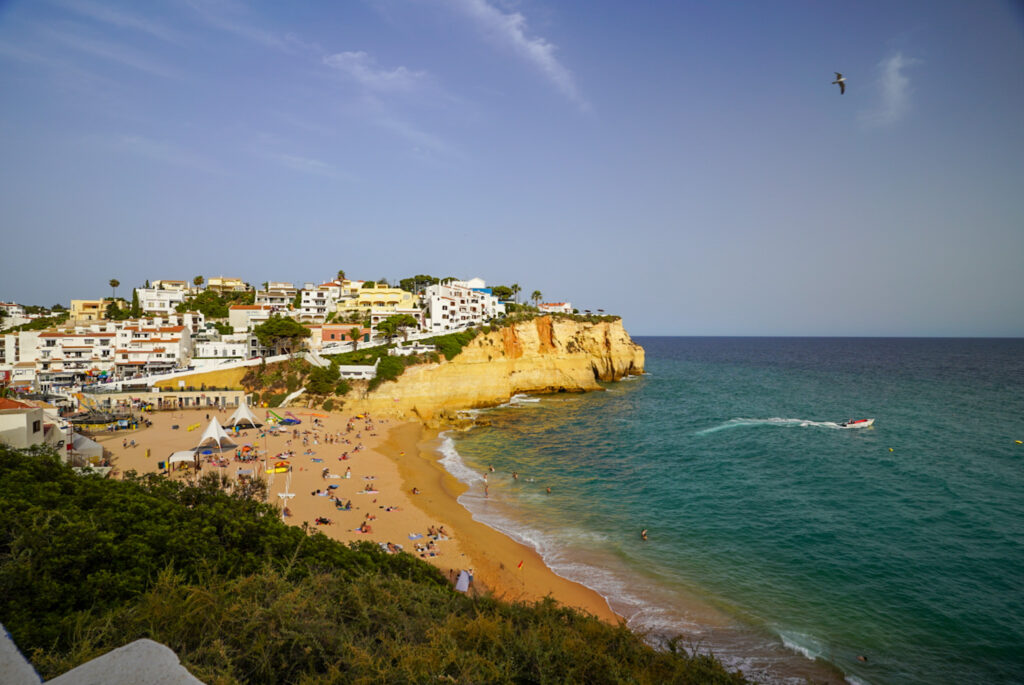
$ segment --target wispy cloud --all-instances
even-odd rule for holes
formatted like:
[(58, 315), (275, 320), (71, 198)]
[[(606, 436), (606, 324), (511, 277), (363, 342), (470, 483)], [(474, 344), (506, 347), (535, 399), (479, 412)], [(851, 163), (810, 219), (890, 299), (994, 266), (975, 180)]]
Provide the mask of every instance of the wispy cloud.
[(411, 145), (410, 151), (420, 157), (438, 161), (465, 160), (464, 153), (442, 137), (428, 131), (396, 111), (385, 101), (372, 94), (367, 94), (354, 101), (344, 108), (344, 112), (355, 119), (371, 124), (386, 131)]
[(323, 57), (324, 64), (340, 71), (367, 88), (379, 92), (409, 91), (416, 88), (426, 79), (426, 73), (421, 71), (413, 71), (401, 65), (391, 70), (377, 67), (374, 58), (362, 51), (344, 52)]
[(202, 20), (210, 26), (229, 33), (261, 46), (290, 53), (313, 52), (323, 52), (318, 45), (304, 42), (292, 32), (282, 34), (259, 27), (246, 20), (247, 7), (229, 0), (189, 0), (188, 4), (193, 8)]
[(346, 175), (340, 173), (331, 165), (321, 160), (297, 155), (277, 153), (267, 155), (268, 157), (289, 169), (304, 173), (335, 178), (340, 178)]
[(864, 124), (875, 126), (885, 126), (894, 124), (902, 120), (910, 110), (911, 81), (905, 72), (907, 68), (920, 64), (921, 60), (909, 58), (898, 52), (882, 60), (878, 65), (880, 73), (878, 83), (880, 90), (880, 101), (877, 107), (862, 114), (861, 119)]
[(536, 68), (568, 98), (585, 111), (590, 110), (590, 105), (579, 91), (572, 73), (558, 59), (556, 55), (557, 47), (542, 37), (531, 37), (527, 35), (527, 23), (525, 17), (517, 12), (506, 13), (484, 0), (449, 0), (449, 4), (471, 18), (487, 34), (514, 51), (518, 55)]
[(90, 0), (58, 0), (58, 4), (62, 7), (85, 17), (117, 27), (142, 32), (170, 43), (181, 44), (184, 40), (181, 34), (154, 21), (95, 3)]
[(169, 78), (179, 79), (183, 76), (175, 70), (155, 62), (130, 50), (99, 40), (50, 29), (44, 29), (42, 33), (48, 37), (72, 49), (118, 63), (124, 66), (158, 76)]
[(136, 155), (155, 161), (209, 173), (220, 174), (224, 171), (216, 164), (207, 158), (174, 144), (137, 135), (126, 135), (119, 138), (115, 141), (116, 147)]
[(375, 121), (378, 125), (397, 134), (413, 144), (413, 151), (419, 154), (427, 153), (440, 154), (446, 157), (460, 157), (453, 148), (440, 137), (420, 129), (411, 123), (395, 116), (386, 116)]

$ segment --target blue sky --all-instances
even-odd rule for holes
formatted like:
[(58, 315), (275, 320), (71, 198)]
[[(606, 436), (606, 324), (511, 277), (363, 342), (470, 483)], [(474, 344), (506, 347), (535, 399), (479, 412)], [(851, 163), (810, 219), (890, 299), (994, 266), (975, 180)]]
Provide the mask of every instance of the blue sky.
[[(473, 276), (542, 292), (547, 299), (621, 314), (634, 335), (1024, 335), (1024, 13), (1019, 2), (607, 2), (600, 0), (354, 0), (314, 2), (0, 0), (0, 298), (41, 305), (106, 294), (110, 277), (132, 287), (149, 279), (233, 275), (251, 282), (323, 280), (342, 268), (352, 277)], [(848, 77), (845, 96), (831, 82), (836, 70)]]

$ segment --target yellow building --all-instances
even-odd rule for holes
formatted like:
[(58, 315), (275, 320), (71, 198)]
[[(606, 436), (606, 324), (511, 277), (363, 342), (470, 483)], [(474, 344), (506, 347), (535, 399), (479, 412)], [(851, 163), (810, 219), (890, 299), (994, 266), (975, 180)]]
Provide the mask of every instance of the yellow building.
[(217, 277), (210, 277), (207, 283), (207, 289), (216, 292), (244, 292), (249, 289), (246, 283), (240, 279), (235, 278)]
[(398, 288), (376, 285), (372, 287), (364, 287), (356, 291), (355, 297), (338, 301), (337, 308), (338, 313), (348, 313), (353, 311), (366, 312), (367, 314), (371, 311), (393, 311), (401, 309), (412, 309), (416, 298), (412, 293)]
[(70, 305), (70, 318), (72, 322), (79, 322), (98, 321), (106, 319), (106, 309), (111, 300), (107, 298), (96, 300), (72, 299)]

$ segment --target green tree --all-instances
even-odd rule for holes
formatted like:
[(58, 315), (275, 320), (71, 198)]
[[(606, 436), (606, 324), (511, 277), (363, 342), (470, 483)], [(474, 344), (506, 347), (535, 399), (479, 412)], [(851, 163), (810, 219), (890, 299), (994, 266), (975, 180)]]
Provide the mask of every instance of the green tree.
[(360, 337), (362, 333), (361, 329), (357, 327), (354, 327), (349, 330), (349, 335), (352, 341), (353, 345), (353, 351), (358, 350), (358, 342)]
[(342, 283), (345, 279), (346, 272), (342, 269), (337, 270), (337, 280)]
[(109, 284), (112, 289), (112, 300), (116, 298), (116, 288), (120, 286), (120, 281), (116, 279), (110, 279)]
[(500, 300), (508, 300), (512, 298), (514, 294), (512, 288), (505, 286), (492, 286), (492, 294)]
[(130, 308), (130, 314), (132, 318), (138, 318), (142, 315), (142, 311), (137, 289), (133, 288), (132, 302)]
[(203, 276), (199, 275), (199, 276), (194, 277), (193, 282), (194, 286), (198, 289), (199, 288), (203, 285), (204, 281), (205, 280)]
[[(208, 318), (214, 319), (221, 318), (227, 318), (229, 314), (229, 300), (225, 299), (225, 296), (211, 290), (205, 290), (176, 306), (176, 312), (198, 311)], [(245, 293), (237, 293), (231, 295), (245, 295)]]
[(293, 300), (292, 305), (293, 309), (297, 309), (301, 308), (302, 290), (298, 290)]
[(538, 306), (537, 305), (543, 297), (541, 291), (536, 290), (531, 293), (530, 299), (534, 302), (534, 306)]
[(261, 283), (261, 284), (263, 291), (265, 292), (269, 291), (268, 290), (269, 281), (265, 281)]
[(378, 332), (389, 339), (395, 335), (397, 328), (396, 323), (389, 318), (377, 323), (375, 327)]
[(424, 274), (419, 274), (411, 277), (400, 279), (399, 283), (399, 287), (404, 290), (417, 294), (428, 286), (439, 283), (439, 278)]
[(388, 317), (387, 321), (391, 322), (394, 331), (401, 332), (405, 341), (407, 341), (410, 329), (415, 330), (418, 326), (417, 320), (412, 316), (408, 314), (400, 314)]
[(521, 288), (518, 283), (513, 283), (510, 288), (515, 299), (515, 303), (518, 304), (518, 295), (521, 291)]
[(116, 300), (112, 300), (107, 306), (105, 311), (105, 315), (108, 320), (124, 320), (130, 318), (130, 311), (125, 309), (121, 309)]
[(311, 335), (311, 330), (290, 318), (274, 315), (264, 323), (254, 329), (254, 333), (262, 346), (271, 348), (277, 353), (292, 352), (301, 340)]

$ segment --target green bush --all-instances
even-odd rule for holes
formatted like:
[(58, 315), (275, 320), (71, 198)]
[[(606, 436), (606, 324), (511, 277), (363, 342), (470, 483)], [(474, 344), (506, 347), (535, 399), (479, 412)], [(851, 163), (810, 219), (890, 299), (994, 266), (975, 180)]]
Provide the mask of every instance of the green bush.
[(326, 395), (331, 394), (337, 381), (339, 380), (340, 376), (337, 365), (333, 364), (327, 368), (314, 368), (307, 377), (305, 386), (308, 392), (315, 395)]
[(35, 319), (29, 322), (6, 330), (5, 333), (11, 333), (23, 331), (28, 331), (43, 330), (55, 327), (64, 323), (69, 319), (69, 313)]
[(386, 381), (392, 381), (398, 378), (404, 370), (406, 365), (402, 357), (388, 356), (381, 357), (377, 367), (375, 377), (371, 379), (368, 385), (369, 390), (375, 390), (382, 383)]
[(327, 398), (322, 404), (323, 409), (329, 412), (333, 410), (334, 406), (334, 400), (331, 398)]
[(461, 352), (462, 348), (475, 338), (478, 332), (475, 328), (470, 330), (438, 336), (423, 341), (424, 343), (436, 346), (439, 352), (444, 355), (446, 359), (451, 360)]
[(264, 393), (262, 398), (268, 407), (279, 407), (281, 403), (286, 398), (289, 393), (277, 393), (270, 391)]
[(351, 390), (351, 386), (347, 380), (341, 379), (335, 386), (334, 390), (334, 394), (338, 396), (343, 396), (348, 394)]
[(289, 373), (286, 377), (285, 382), (285, 386), (289, 393), (294, 392), (299, 388), (300, 379), (298, 375), (294, 373)]

